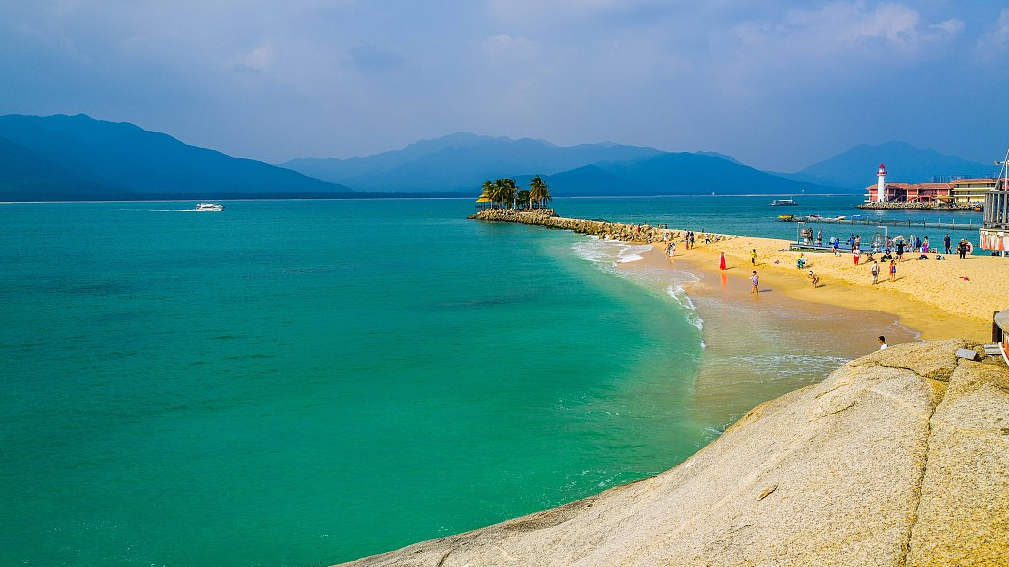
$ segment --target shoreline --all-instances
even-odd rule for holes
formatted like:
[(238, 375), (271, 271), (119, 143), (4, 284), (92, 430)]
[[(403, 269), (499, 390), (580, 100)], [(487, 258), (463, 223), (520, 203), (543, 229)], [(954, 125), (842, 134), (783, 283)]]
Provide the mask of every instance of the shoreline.
[[(906, 327), (919, 330), (923, 340), (938, 340), (955, 337), (987, 342), (993, 313), (1009, 306), (1009, 301), (1001, 287), (1009, 278), (1009, 261), (1001, 257), (971, 256), (961, 260), (954, 253), (939, 261), (932, 253), (927, 260), (907, 259), (897, 263), (896, 281), (888, 281), (887, 264), (880, 262), (881, 273), (878, 284), (871, 284), (870, 263), (855, 265), (851, 254), (806, 252), (807, 266), (801, 271), (796, 268), (798, 253), (787, 251), (791, 241), (769, 238), (711, 233), (697, 235), (695, 247), (688, 251), (683, 244), (686, 228), (660, 229), (647, 225), (637, 225), (554, 216), (553, 211), (521, 212), (510, 210), (488, 210), (472, 215), (471, 219), (530, 224), (620, 241), (629, 244), (650, 245), (662, 256), (667, 236), (678, 244), (674, 261), (688, 260), (695, 269), (717, 273), (719, 253), (725, 252), (728, 274), (747, 276), (756, 268), (763, 284), (773, 282), (785, 294), (804, 301), (863, 311), (881, 311), (895, 316)], [(820, 284), (814, 290), (806, 275), (810, 268), (820, 277)], [(757, 251), (756, 265), (751, 265), (750, 250)], [(941, 233), (934, 233), (937, 244), (941, 239)], [(911, 253), (906, 253), (905, 258), (917, 258)], [(707, 236), (712, 242), (703, 243)]]
[[(796, 253), (786, 251), (790, 241), (756, 237), (729, 235), (711, 235), (723, 239), (709, 244), (698, 244), (688, 252), (679, 244), (674, 258), (690, 265), (691, 269), (710, 275), (722, 273), (718, 268), (719, 253), (725, 252), (728, 277), (747, 278), (754, 269), (759, 273), (761, 291), (768, 287), (796, 300), (860, 311), (879, 311), (896, 317), (900, 324), (919, 333), (922, 340), (941, 340), (957, 337), (986, 342), (989, 338), (990, 314), (999, 309), (998, 282), (1009, 281), (1009, 263), (1000, 258), (970, 257), (964, 260), (955, 257), (944, 260), (908, 260), (897, 264), (897, 281), (889, 282), (886, 276), (886, 264), (882, 263), (879, 284), (871, 284), (871, 263), (855, 266), (850, 253), (836, 257), (831, 253), (805, 253), (809, 261), (805, 270), (795, 268)], [(665, 255), (663, 243), (655, 243), (651, 252), (661, 260)], [(810, 268), (822, 279), (815, 290), (807, 275)], [(756, 265), (751, 264), (749, 254), (755, 248), (758, 254)], [(953, 276), (962, 272), (966, 276)]]

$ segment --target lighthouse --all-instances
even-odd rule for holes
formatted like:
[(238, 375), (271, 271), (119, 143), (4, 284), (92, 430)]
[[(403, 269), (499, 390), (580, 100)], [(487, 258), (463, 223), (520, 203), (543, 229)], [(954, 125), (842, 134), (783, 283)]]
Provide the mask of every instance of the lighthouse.
[(877, 196), (877, 202), (886, 202), (886, 184), (885, 180), (886, 174), (885, 164), (880, 164), (877, 174), (878, 175)]

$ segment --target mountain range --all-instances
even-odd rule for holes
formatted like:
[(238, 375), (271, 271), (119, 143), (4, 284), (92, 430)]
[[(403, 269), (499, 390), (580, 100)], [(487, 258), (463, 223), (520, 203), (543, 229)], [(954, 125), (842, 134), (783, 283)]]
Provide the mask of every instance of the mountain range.
[(542, 140), (497, 138), (466, 133), (456, 133), (442, 138), (417, 142), (404, 149), (365, 157), (344, 159), (326, 158), (301, 158), (279, 164), (313, 177), (346, 184), (357, 189), (382, 192), (394, 190), (471, 192), (485, 180), (506, 177), (516, 178), (520, 185), (536, 174), (542, 176), (557, 195), (619, 195), (772, 193), (827, 192), (833, 187), (805, 181), (788, 179), (759, 171), (725, 155), (713, 153), (669, 153), (652, 148), (605, 143), (561, 147)]
[(166, 134), (147, 131), (131, 124), (95, 120), (85, 115), (40, 117), (36, 116), (0, 115), (0, 200), (75, 200), (117, 198), (155, 198), (165, 196), (192, 196), (196, 198), (218, 198), (222, 195), (323, 193), (332, 194), (351, 194), (349, 187), (312, 178), (288, 169), (249, 159), (234, 158), (216, 151), (188, 145)]
[(524, 187), (533, 175), (542, 176), (555, 196), (694, 194), (740, 194), (857, 193), (875, 181), (875, 169), (885, 162), (893, 181), (922, 182), (937, 176), (992, 176), (994, 167), (894, 142), (874, 146), (862, 145), (793, 173), (763, 172), (717, 152), (665, 152), (654, 148), (605, 143), (561, 147), (539, 139), (514, 139), (459, 133), (411, 144), (403, 149), (357, 158), (301, 158), (275, 165), (188, 145), (168, 135), (141, 129), (133, 124), (102, 121), (83, 115), (28, 116), (0, 115), (0, 201), (51, 200), (276, 197), (341, 197), (411, 195), (474, 195), (485, 180), (512, 176)]

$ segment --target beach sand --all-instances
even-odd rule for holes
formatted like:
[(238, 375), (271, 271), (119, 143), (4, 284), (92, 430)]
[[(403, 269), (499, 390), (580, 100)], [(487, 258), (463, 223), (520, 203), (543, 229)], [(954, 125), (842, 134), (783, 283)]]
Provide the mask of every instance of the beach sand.
[[(956, 337), (979, 341), (989, 341), (992, 312), (1009, 307), (1009, 259), (986, 256), (969, 256), (961, 261), (954, 253), (939, 261), (931, 253), (928, 260), (917, 260), (917, 254), (905, 253), (905, 261), (897, 263), (896, 281), (888, 282), (888, 263), (880, 262), (879, 284), (871, 285), (871, 263), (854, 266), (852, 254), (805, 253), (808, 269), (796, 269), (797, 253), (788, 251), (789, 241), (745, 236), (717, 235), (723, 239), (706, 245), (699, 239), (696, 247), (688, 251), (680, 241), (673, 262), (679, 262), (699, 272), (718, 273), (719, 252), (725, 252), (728, 276), (747, 278), (755, 268), (760, 276), (761, 292), (771, 291), (809, 302), (867, 311), (881, 311), (895, 315), (903, 325), (920, 331), (922, 340), (938, 340)], [(821, 277), (818, 287), (814, 289), (807, 275), (809, 268)], [(751, 264), (750, 251), (757, 250), (756, 266)], [(663, 244), (656, 244), (657, 252), (664, 261)]]
[[(689, 272), (697, 280), (682, 287), (703, 321), (702, 335), (705, 346), (694, 389), (697, 422), (716, 429), (736, 420), (758, 401), (769, 400), (816, 381), (846, 361), (878, 350), (877, 336), (885, 335), (889, 344), (960, 337), (983, 342), (990, 340), (992, 312), (1009, 306), (1009, 293), (999, 287), (1009, 283), (1009, 259), (977, 256), (961, 260), (955, 254), (944, 260), (917, 260), (917, 254), (905, 254), (905, 261), (898, 263), (897, 280), (889, 283), (886, 265), (881, 262), (879, 284), (871, 284), (871, 264), (855, 266), (851, 254), (807, 253), (808, 269), (796, 269), (797, 253), (787, 251), (789, 241), (745, 236), (715, 235), (722, 239), (704, 245), (702, 237), (690, 251), (679, 240), (674, 258), (667, 258), (661, 243), (642, 255), (643, 260), (621, 264), (621, 270), (661, 272)], [(760, 278), (759, 293), (751, 294), (749, 277), (755, 268)], [(822, 278), (815, 289), (807, 275), (810, 268)], [(727, 269), (719, 270), (719, 253), (725, 252)], [(756, 265), (751, 264), (750, 250), (757, 249)]]
[(723, 272), (717, 269), (717, 253), (711, 270), (705, 264), (710, 252), (698, 249), (668, 260), (661, 249), (654, 248), (642, 254), (642, 260), (620, 264), (620, 270), (639, 273), (641, 279), (662, 285), (662, 272), (670, 275), (670, 281), (684, 281), (682, 276), (671, 277), (674, 272), (687, 272), (697, 279), (682, 286), (701, 320), (703, 351), (694, 383), (692, 409), (694, 422), (712, 431), (712, 438), (760, 402), (776, 398), (790, 391), (819, 381), (827, 374), (846, 362), (879, 349), (877, 337), (884, 334), (890, 344), (917, 341), (919, 332), (901, 323), (896, 315), (881, 310), (851, 309), (824, 302), (810, 302), (801, 297), (808, 282), (793, 274), (780, 274), (767, 270), (767, 276), (761, 276), (760, 294), (750, 294), (749, 271), (736, 266)]

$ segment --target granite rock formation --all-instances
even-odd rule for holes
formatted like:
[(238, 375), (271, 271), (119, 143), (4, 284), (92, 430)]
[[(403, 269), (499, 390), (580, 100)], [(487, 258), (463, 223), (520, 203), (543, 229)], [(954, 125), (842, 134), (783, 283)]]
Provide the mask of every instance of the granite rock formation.
[(939, 342), (898, 345), (845, 364), (825, 380), (755, 407), (715, 441), (678, 466), (660, 475), (608, 490), (596, 496), (459, 535), (424, 542), (347, 564), (357, 567), (568, 566), (884, 566), (1009, 565), (1009, 368), (992, 358), (976, 362), (956, 358), (958, 348), (980, 348), (959, 339)]

